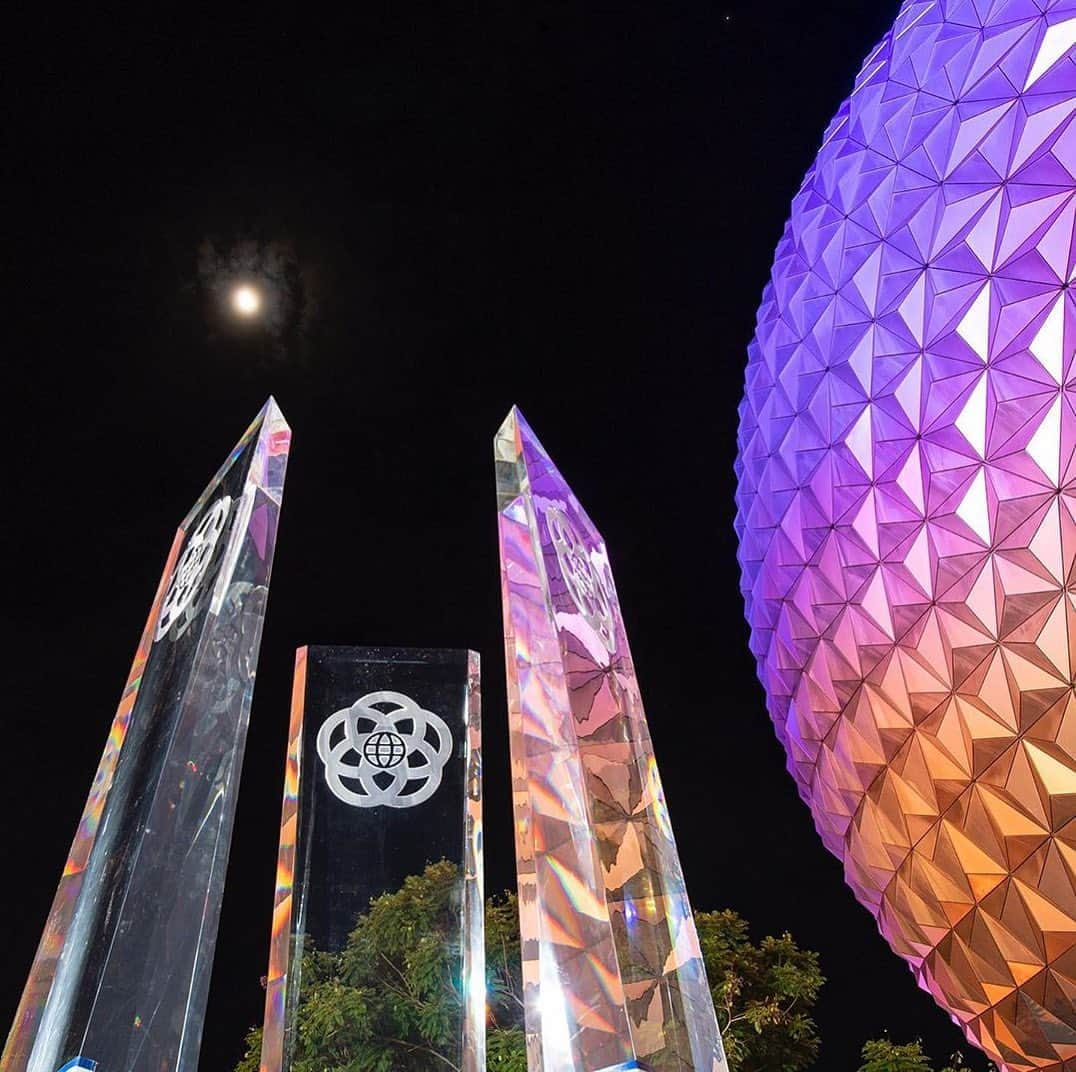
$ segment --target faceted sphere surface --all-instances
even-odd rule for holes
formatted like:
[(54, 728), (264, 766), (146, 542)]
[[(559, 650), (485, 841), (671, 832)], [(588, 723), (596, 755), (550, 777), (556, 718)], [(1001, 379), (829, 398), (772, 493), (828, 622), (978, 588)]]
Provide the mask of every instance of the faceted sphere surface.
[(758, 317), (741, 410), (737, 530), (751, 641), (778, 736), (824, 843), (843, 860), (847, 881), (920, 981), (990, 1056), (1011, 1069), (1076, 1069), (1076, 457), (1076, 297), (1070, 291), (1076, 260), (1076, 0), (907, 0), (893, 29), (868, 58), (793, 203)]

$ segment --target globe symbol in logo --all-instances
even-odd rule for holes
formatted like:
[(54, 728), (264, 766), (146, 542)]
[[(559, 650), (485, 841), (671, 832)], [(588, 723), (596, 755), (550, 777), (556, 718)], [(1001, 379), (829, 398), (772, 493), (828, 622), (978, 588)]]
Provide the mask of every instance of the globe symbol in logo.
[(386, 770), (397, 766), (405, 759), (406, 747), (401, 735), (386, 729), (372, 734), (368, 737), (363, 746), (363, 755), (367, 762), (379, 769)]

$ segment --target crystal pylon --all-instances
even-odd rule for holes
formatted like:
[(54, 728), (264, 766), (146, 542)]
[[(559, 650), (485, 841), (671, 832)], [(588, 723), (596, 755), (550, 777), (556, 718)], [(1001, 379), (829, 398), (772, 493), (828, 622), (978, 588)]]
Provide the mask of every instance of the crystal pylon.
[(271, 398), (178, 528), (0, 1063), (1, 1072), (55, 1072), (60, 1068), (196, 1072), (199, 1049), (291, 431)]
[[(318, 996), (325, 993), (327, 964), (337, 957), (348, 964), (344, 981), (335, 992), (337, 1061), (320, 1054), (320, 1063), (397, 1069), (438, 1068), (485, 1072), (485, 1010), (480, 693), (478, 654), (462, 650), (310, 646), (297, 650), (260, 1065), (262, 1072), (284, 1072), (308, 1065), (306, 1017), (319, 1014)], [(407, 924), (385, 924), (392, 913), (406, 913)]]
[(721, 1072), (728, 1068), (603, 539), (519, 412), (513, 408), (495, 439), (513, 789), (529, 1072), (596, 1072), (608, 1069), (646, 1068), (658, 1072)]

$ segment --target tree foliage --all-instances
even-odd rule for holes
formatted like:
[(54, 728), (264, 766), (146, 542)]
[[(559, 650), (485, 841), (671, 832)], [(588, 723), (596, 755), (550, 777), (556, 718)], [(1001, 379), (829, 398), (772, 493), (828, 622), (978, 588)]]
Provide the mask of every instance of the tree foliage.
[[(463, 999), (458, 950), (458, 905), (459, 873), (455, 865), (444, 861), (429, 865), (421, 875), (408, 876), (400, 890), (375, 897), (350, 934), (344, 949), (337, 955), (307, 948), (301, 964), (302, 987), (292, 1068), (294, 1072), (443, 1072), (458, 1068), (450, 1057), (457, 1045), (456, 1026)], [(249, 1033), (247, 1053), (236, 1072), (256, 1072), (261, 1045), (260, 1029)]]
[[(400, 890), (377, 897), (359, 918), (343, 950), (335, 955), (307, 947), (302, 964), (302, 986), (293, 1072), (451, 1072), (463, 999), (457, 948), (459, 872), (456, 866), (443, 860), (406, 879)], [(813, 1063), (821, 1045), (812, 1012), (824, 982), (817, 953), (800, 948), (788, 933), (752, 941), (747, 922), (732, 910), (694, 913), (699, 941), (730, 1065), (735, 1072), (801, 1072)], [(487, 987), (487, 1069), (491, 1072), (526, 1072), (520, 933), (516, 896), (507, 894), (487, 902), (485, 920)], [(933, 1072), (919, 1042), (899, 1044), (880, 1038), (864, 1045), (859, 1072)], [(235, 1072), (258, 1072), (262, 1030), (254, 1028), (247, 1037), (247, 1052)], [(968, 1072), (958, 1053), (941, 1072)]]
[[(895, 1043), (888, 1038), (869, 1040), (862, 1048), (861, 1064), (857, 1072), (933, 1072), (931, 1061), (924, 1052), (920, 1040), (901, 1044)], [(962, 1053), (957, 1052), (951, 1056), (947, 1064), (942, 1068), (941, 1072), (970, 1072), (966, 1064)]]
[(740, 1072), (797, 1072), (811, 1064), (819, 1050), (819, 1037), (811, 1012), (824, 982), (816, 953), (800, 948), (789, 934), (765, 937), (756, 944), (751, 941), (748, 923), (733, 910), (694, 913), (704, 962), (730, 1065)]
[(917, 1040), (910, 1043), (901, 1044), (895, 1043), (886, 1038), (867, 1041), (862, 1048), (859, 1072), (932, 1072), (930, 1061), (923, 1051), (921, 1043)]
[(485, 937), (487, 980), (487, 1069), (493, 1072), (527, 1072), (523, 1018), (523, 995), (518, 903), (515, 895), (506, 893), (500, 898), (487, 901), (485, 916)]
[[(359, 919), (344, 948), (338, 955), (307, 949), (302, 963), (302, 988), (293, 1072), (445, 1072), (455, 1066), (444, 1055), (453, 1052), (455, 1028), (463, 1001), (453, 938), (458, 884), (457, 867), (443, 860), (406, 879), (400, 890), (377, 897)], [(732, 911), (696, 914), (704, 958), (732, 1064), (744, 1072), (780, 1069), (793, 1072), (805, 1067), (817, 1052), (818, 1038), (810, 1012), (823, 981), (815, 954), (800, 949), (788, 935), (751, 943), (746, 922)], [(526, 1072), (518, 905), (514, 895), (507, 894), (486, 903), (487, 1019), (487, 1068), (495, 1072)], [(260, 1028), (247, 1035), (247, 1053), (235, 1072), (257, 1072), (261, 1045)]]

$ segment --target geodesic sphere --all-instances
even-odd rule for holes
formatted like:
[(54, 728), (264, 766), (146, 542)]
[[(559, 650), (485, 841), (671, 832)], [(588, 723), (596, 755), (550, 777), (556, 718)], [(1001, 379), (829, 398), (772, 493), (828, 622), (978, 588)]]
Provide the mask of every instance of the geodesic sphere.
[(918, 980), (991, 1057), (1011, 1069), (1076, 1069), (1076, 457), (1076, 301), (1070, 292), (1076, 261), (1076, 0), (906, 0), (894, 28), (871, 54), (794, 201), (757, 320), (741, 410), (737, 525), (747, 617), (772, 720), (824, 844), (843, 860), (846, 879)]

